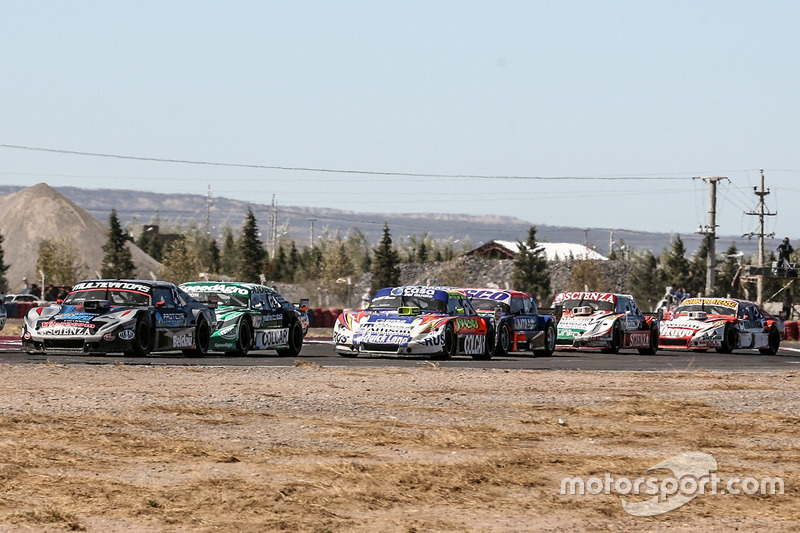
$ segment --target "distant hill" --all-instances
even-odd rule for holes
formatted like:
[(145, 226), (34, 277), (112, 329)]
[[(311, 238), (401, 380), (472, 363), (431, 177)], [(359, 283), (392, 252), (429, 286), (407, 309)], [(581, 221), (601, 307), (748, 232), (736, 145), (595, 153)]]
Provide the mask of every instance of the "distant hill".
[[(604, 255), (609, 254), (609, 241), (612, 235), (615, 242), (622, 240), (634, 250), (650, 250), (657, 254), (669, 247), (673, 234), (638, 231), (627, 229), (585, 228), (551, 226), (539, 221), (531, 222), (508, 216), (460, 215), (428, 213), (364, 213), (340, 210), (277, 205), (277, 225), (301, 247), (309, 244), (311, 219), (315, 219), (313, 232), (317, 238), (326, 230), (330, 233), (340, 232), (344, 235), (355, 226), (374, 244), (379, 240), (384, 222), (388, 223), (394, 240), (398, 242), (407, 236), (428, 233), (435, 239), (454, 239), (458, 248), (468, 240), (473, 248), (491, 239), (510, 240), (525, 240), (530, 225), (536, 225), (539, 240), (554, 242), (586, 243)], [(111, 209), (115, 207), (122, 224), (147, 224), (157, 212), (163, 224), (194, 220), (202, 226), (208, 217), (212, 233), (216, 233), (227, 221), (236, 231), (241, 226), (248, 206), (247, 202), (215, 196), (211, 200), (210, 209), (205, 195), (177, 194), (165, 194), (145, 191), (57, 187), (59, 192), (105, 224)], [(738, 236), (720, 236), (717, 245), (717, 252), (724, 252), (733, 241), (747, 255), (757, 253), (757, 241), (744, 239)], [(264, 240), (268, 239), (271, 205), (251, 203)], [(693, 253), (701, 243), (701, 236), (696, 234), (680, 234), (688, 253)], [(23, 188), (12, 186), (0, 186), (0, 194), (10, 194)], [(778, 245), (778, 240), (768, 240), (766, 250), (772, 250)]]

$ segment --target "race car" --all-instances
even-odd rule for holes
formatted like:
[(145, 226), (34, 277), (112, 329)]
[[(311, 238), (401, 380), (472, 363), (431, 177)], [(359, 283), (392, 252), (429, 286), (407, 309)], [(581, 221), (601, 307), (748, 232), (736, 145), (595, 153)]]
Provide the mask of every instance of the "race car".
[(306, 320), (305, 330), (307, 330), (307, 316), (270, 287), (252, 283), (210, 281), (185, 283), (179, 286), (192, 297), (215, 310), (217, 318), (217, 325), (211, 335), (209, 350), (226, 352), (231, 355), (246, 355), (251, 349), (256, 350), (275, 349), (280, 356), (295, 356), (299, 354), (303, 345), (304, 333), (303, 319)]
[(652, 316), (644, 316), (631, 295), (600, 292), (564, 292), (556, 295), (552, 303), (557, 323), (557, 335), (556, 346), (566, 348), (600, 348), (603, 353), (618, 353), (620, 349), (637, 349), (640, 354), (650, 355), (655, 354), (658, 348), (659, 322)]
[(729, 298), (687, 298), (676, 309), (667, 315), (661, 324), (659, 342), (659, 347), (665, 349), (688, 349), (699, 351), (713, 349), (721, 353), (730, 353), (737, 349), (758, 349), (762, 354), (773, 355), (778, 352), (784, 330), (784, 323), (753, 302)]
[(470, 298), (470, 302), (480, 316), (495, 322), (496, 340), (493, 356), (505, 356), (510, 352), (530, 351), (536, 356), (549, 356), (553, 354), (557, 334), (554, 316), (540, 314), (532, 295), (526, 292), (480, 288), (460, 288)]
[(494, 330), (493, 321), (480, 316), (471, 305), (465, 293), (451, 288), (423, 286), (404, 286), (379, 289), (366, 309), (346, 312), (339, 316), (334, 324), (333, 339), (336, 353), (344, 357), (356, 357), (360, 355), (379, 356), (418, 356), (435, 359), (447, 359), (460, 354), (470, 355), (474, 359), (490, 359), (494, 348)]
[(83, 281), (75, 285), (60, 304), (34, 308), (25, 315), (21, 336), (23, 347), (28, 354), (66, 353), (101, 354), (120, 352), (130, 356), (142, 356), (158, 351), (180, 350), (189, 355), (201, 356), (207, 354), (211, 333), (216, 321), (214, 312), (171, 283), (160, 281), (138, 280), (113, 280), (103, 279)]

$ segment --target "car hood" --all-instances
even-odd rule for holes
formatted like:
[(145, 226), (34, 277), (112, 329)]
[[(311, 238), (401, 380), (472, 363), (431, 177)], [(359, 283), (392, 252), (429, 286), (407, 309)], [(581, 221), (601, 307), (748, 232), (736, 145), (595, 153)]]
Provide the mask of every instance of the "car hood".
[(590, 315), (566, 315), (562, 316), (558, 323), (558, 328), (562, 329), (581, 330), (586, 330), (610, 318), (615, 318), (617, 315), (613, 313), (605, 311), (598, 311)]
[(116, 323), (135, 316), (135, 308), (129, 307), (116, 307), (98, 312), (88, 312), (82, 307), (68, 305), (59, 307), (37, 308), (30, 311), (26, 318), (37, 326), (37, 330), (41, 333), (66, 334), (76, 334), (91, 333), (111, 323)]
[(660, 336), (683, 337), (693, 336), (699, 333), (722, 326), (731, 320), (726, 320), (719, 317), (708, 317), (704, 319), (691, 318), (686, 316), (682, 316), (661, 322), (660, 327)]

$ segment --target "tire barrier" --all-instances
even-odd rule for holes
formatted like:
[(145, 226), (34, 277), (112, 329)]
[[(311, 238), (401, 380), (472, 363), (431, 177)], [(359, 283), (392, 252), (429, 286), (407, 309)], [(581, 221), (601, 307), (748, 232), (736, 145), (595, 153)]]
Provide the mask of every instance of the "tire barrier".
[(339, 308), (310, 308), (308, 311), (309, 317), (313, 316), (312, 323), (314, 328), (332, 328), (334, 325), (336, 320), (340, 314), (342, 314), (343, 310)]
[(785, 339), (793, 341), (800, 340), (800, 327), (797, 321), (785, 321)]
[(41, 306), (42, 305), (35, 302), (10, 302), (5, 305), (6, 309), (8, 318), (24, 318), (30, 309)]

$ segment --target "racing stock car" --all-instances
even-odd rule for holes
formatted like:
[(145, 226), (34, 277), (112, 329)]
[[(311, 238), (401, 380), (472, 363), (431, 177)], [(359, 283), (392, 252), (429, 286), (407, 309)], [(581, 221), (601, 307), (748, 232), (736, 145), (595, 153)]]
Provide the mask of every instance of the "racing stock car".
[(61, 304), (31, 309), (25, 316), (21, 334), (23, 348), (29, 354), (66, 353), (99, 354), (118, 352), (133, 356), (143, 356), (155, 351), (181, 350), (188, 355), (202, 355), (207, 354), (211, 332), (215, 324), (215, 314), (205, 306), (171, 283), (160, 281), (138, 280), (90, 280), (77, 283)]
[(496, 338), (494, 356), (504, 356), (511, 352), (529, 351), (538, 356), (550, 356), (554, 351), (557, 333), (554, 316), (540, 314), (532, 295), (527, 292), (481, 288), (462, 288), (461, 290), (470, 298), (470, 302), (480, 316), (495, 321)]
[[(307, 331), (307, 316), (270, 287), (252, 283), (222, 282), (191, 282), (183, 284), (179, 287), (197, 300), (216, 310), (217, 326), (211, 335), (209, 351), (222, 351), (232, 355), (246, 355), (250, 349), (256, 350), (275, 349), (280, 356), (295, 356), (299, 354), (303, 345), (304, 329)], [(306, 328), (303, 327), (303, 319), (306, 319)]]
[(628, 348), (637, 349), (640, 354), (653, 355), (658, 350), (659, 327), (658, 320), (651, 316), (645, 316), (630, 295), (599, 292), (564, 292), (555, 296), (553, 303), (557, 324), (557, 347), (582, 348), (599, 348), (605, 353), (618, 353), (620, 349)]
[(773, 355), (777, 353), (780, 346), (784, 325), (782, 321), (766, 312), (763, 308), (750, 301), (728, 298), (690, 298), (682, 301), (678, 307), (667, 315), (665, 320), (661, 323), (659, 347), (665, 349), (691, 349), (699, 352), (713, 349), (721, 353), (729, 353), (737, 349), (758, 349), (762, 354)]
[(379, 356), (414, 356), (438, 359), (448, 359), (459, 354), (471, 355), (473, 359), (490, 359), (494, 348), (494, 327), (492, 321), (478, 315), (463, 292), (450, 288), (422, 286), (404, 286), (379, 289), (365, 310), (345, 312), (338, 317), (334, 326), (333, 337), (336, 352), (343, 357), (355, 357), (360, 355)]

